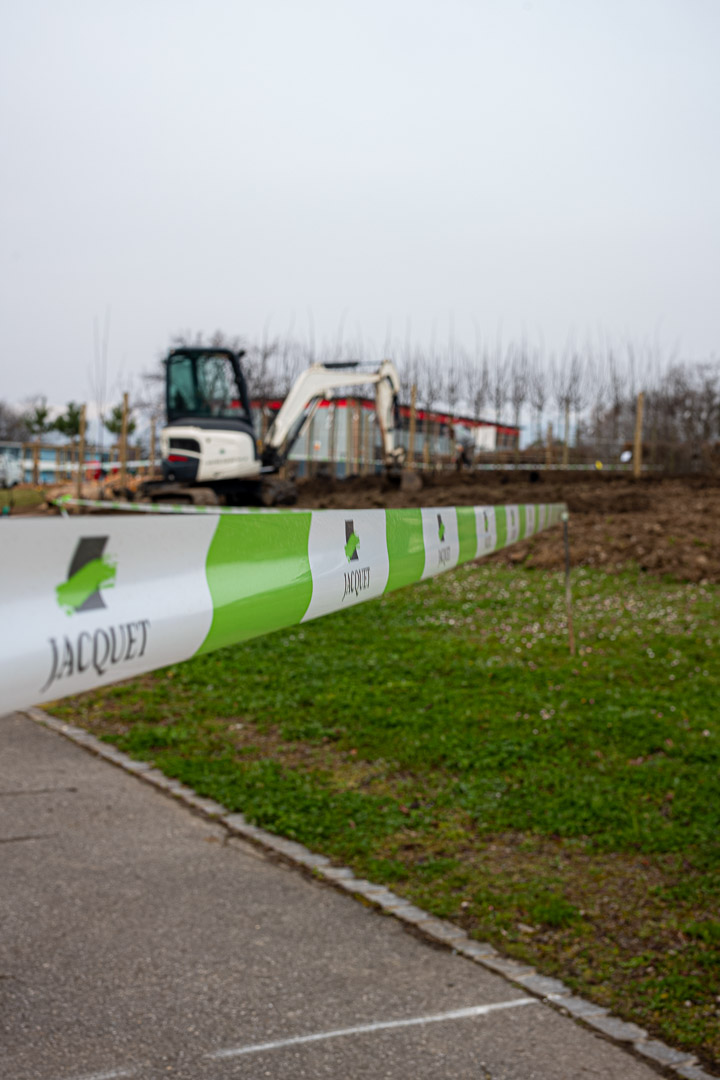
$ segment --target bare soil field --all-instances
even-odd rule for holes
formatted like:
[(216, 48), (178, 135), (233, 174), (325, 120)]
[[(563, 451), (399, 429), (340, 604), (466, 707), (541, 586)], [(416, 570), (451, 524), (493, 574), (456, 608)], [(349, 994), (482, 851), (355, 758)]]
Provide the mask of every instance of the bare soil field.
[[(720, 481), (711, 477), (664, 478), (656, 477), (635, 480), (626, 474), (539, 472), (535, 474), (504, 472), (459, 473), (447, 471), (418, 476), (422, 484), (418, 490), (402, 490), (379, 477), (354, 477), (342, 482), (323, 478), (298, 481), (298, 506), (313, 508), (345, 508), (503, 504), (566, 501), (569, 511), (572, 565), (589, 565), (612, 571), (632, 564), (649, 573), (682, 581), (713, 583), (720, 582)], [(549, 569), (562, 568), (564, 556), (557, 528), (492, 556), (497, 562)]]

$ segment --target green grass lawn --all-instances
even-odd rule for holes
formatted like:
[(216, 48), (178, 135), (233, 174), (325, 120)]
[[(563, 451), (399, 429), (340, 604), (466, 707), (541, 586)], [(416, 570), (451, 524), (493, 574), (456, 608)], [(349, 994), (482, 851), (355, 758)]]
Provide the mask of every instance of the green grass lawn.
[(24, 488), (0, 488), (0, 512), (6, 507), (9, 507), (11, 511), (14, 509), (23, 509), (38, 506), (44, 503), (46, 497), (44, 492), (38, 489)]
[(630, 573), (612, 576), (582, 569), (574, 574), (577, 657), (568, 656), (562, 580), (555, 574), (476, 565), (325, 619), (172, 667), (145, 678), (54, 706), (53, 713), (73, 719), (266, 828), (305, 843), (493, 943), (676, 1045), (695, 1049), (709, 1065), (720, 1062), (720, 684), (718, 662), (720, 593), (717, 588), (663, 583)]

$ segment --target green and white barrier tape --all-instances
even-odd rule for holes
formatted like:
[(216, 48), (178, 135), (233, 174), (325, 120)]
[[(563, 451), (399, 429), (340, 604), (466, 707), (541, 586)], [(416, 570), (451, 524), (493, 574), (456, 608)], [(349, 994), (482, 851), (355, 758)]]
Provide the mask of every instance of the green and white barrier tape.
[(94, 500), (64, 496), (49, 501), (60, 509), (81, 508), (102, 510), (111, 512), (163, 514), (187, 514), (236, 515), (241, 514), (277, 512), (290, 512), (292, 508), (279, 509), (255, 507), (227, 507), (216, 505), (201, 505), (181, 504), (166, 502), (152, 503), (115, 500)]
[(523, 539), (559, 522), (565, 504), (375, 510), (265, 511), (184, 516), (171, 521), (166, 517), (109, 516), (10, 520), (2, 526), (3, 556), (0, 568), (0, 714), (98, 687), (342, 609), (442, 572)]

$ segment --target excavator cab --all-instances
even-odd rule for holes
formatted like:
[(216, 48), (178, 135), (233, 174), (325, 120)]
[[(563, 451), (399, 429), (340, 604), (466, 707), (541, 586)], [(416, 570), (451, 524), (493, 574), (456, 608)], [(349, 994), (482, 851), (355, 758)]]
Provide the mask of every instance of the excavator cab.
[(167, 419), (170, 426), (192, 422), (197, 426), (205, 428), (239, 428), (252, 430), (253, 425), (247, 386), (239, 362), (244, 353), (236, 353), (228, 349), (196, 348), (181, 348), (170, 353), (166, 361), (166, 395)]
[(240, 361), (244, 353), (222, 348), (177, 348), (166, 358), (166, 406), (167, 422), (161, 433), (163, 483), (187, 487), (204, 484), (211, 491), (242, 490), (256, 483), (261, 469), (249, 396)]

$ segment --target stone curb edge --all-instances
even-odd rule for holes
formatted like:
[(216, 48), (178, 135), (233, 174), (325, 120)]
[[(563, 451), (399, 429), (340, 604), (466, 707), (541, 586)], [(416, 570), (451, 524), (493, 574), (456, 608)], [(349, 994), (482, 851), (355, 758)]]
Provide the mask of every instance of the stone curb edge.
[(516, 985), (551, 1006), (588, 1026), (594, 1031), (630, 1050), (665, 1075), (686, 1080), (713, 1080), (713, 1076), (697, 1065), (695, 1056), (650, 1038), (644, 1029), (609, 1015), (609, 1010), (577, 996), (558, 979), (541, 975), (532, 967), (500, 955), (492, 945), (471, 939), (465, 931), (450, 922), (432, 916), (386, 888), (355, 876), (350, 868), (333, 866), (329, 858), (312, 852), (302, 844), (285, 839), (249, 823), (241, 813), (228, 813), (225, 807), (211, 799), (202, 797), (186, 785), (167, 777), (148, 763), (137, 761), (83, 729), (58, 719), (33, 706), (19, 712), (183, 803), (187, 807), (221, 825), (231, 834), (263, 848), (274, 855), (353, 896), (361, 898), (436, 944), (447, 947)]

